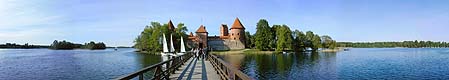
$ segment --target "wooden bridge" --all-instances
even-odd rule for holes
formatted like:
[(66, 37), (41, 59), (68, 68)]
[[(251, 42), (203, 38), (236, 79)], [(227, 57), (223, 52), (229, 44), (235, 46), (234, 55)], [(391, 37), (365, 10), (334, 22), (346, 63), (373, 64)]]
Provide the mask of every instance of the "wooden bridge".
[(225, 80), (254, 80), (254, 79), (243, 73), (239, 70), (235, 68), (228, 63), (224, 61), (216, 56), (211, 54), (209, 55), (204, 55), (207, 57), (199, 57), (192, 55), (195, 53), (191, 52), (189, 52), (185, 54), (180, 56), (174, 57), (166, 61), (161, 62), (142, 69), (138, 71), (124, 76), (116, 79), (119, 80), (136, 80), (134, 79), (143, 80), (209, 80), (220, 80), (218, 79)]

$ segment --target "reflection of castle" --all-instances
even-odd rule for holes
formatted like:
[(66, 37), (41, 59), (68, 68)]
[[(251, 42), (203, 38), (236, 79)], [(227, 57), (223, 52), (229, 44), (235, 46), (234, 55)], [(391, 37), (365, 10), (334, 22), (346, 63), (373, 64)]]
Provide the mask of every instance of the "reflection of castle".
[(189, 41), (195, 45), (201, 47), (207, 47), (212, 49), (213, 50), (223, 50), (240, 49), (244, 49), (245, 47), (244, 42), (245, 44), (245, 29), (238, 18), (236, 18), (232, 26), (229, 30), (231, 31), (229, 33), (228, 28), (229, 27), (225, 24), (222, 24), (220, 28), (220, 35), (218, 36), (208, 36), (208, 32), (206, 31), (206, 27), (202, 25), (198, 28), (195, 35), (191, 32), (190, 31), (189, 37)]

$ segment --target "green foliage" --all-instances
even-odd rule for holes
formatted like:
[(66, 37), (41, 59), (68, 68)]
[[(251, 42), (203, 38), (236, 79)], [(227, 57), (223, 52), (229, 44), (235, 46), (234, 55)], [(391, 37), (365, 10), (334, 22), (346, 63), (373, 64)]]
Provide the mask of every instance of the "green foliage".
[(314, 50), (315, 51), (319, 49), (317, 48), (322, 48), (321, 39), (319, 35), (315, 34), (312, 39), (312, 50)]
[(352, 43), (354, 42), (339, 42), (337, 43), (339, 47), (347, 47), (364, 48), (384, 48), (399, 47), (414, 48), (431, 47), (449, 47), (449, 43), (445, 42), (438, 42), (426, 41), (422, 41), (414, 40), (416, 41), (412, 41), (394, 42), (358, 42)]
[(298, 30), (296, 30), (293, 32), (294, 42), (293, 40), (294, 44), (293, 42), (294, 50), (297, 51), (304, 51), (306, 47), (305, 43), (306, 41), (306, 37), (304, 33)]
[(188, 31), (186, 27), (183, 23), (180, 23), (176, 26), (178, 27), (173, 30), (175, 31), (170, 31), (168, 28), (168, 24), (163, 24), (163, 25), (158, 22), (151, 22), (149, 26), (147, 25), (141, 33), (134, 41), (134, 48), (138, 49), (139, 51), (154, 52), (162, 51), (162, 35), (165, 34), (166, 36), (166, 40), (169, 44), (170, 40), (170, 34), (173, 34), (173, 40), (175, 48), (175, 50), (179, 50), (180, 48), (181, 47), (177, 44), (180, 44), (180, 38), (181, 36), (186, 40), (188, 36), (186, 33)]
[(292, 35), (292, 33), (288, 26), (286, 25), (281, 25), (283, 26), (277, 25), (272, 26), (277, 29), (275, 29), (276, 31), (276, 39), (277, 37), (276, 44), (277, 42), (275, 51), (279, 52), (281, 51), (285, 51), (283, 50), (290, 49), (291, 51), (292, 47), (293, 40)]
[(337, 45), (336, 41), (331, 38), (330, 36), (326, 35), (325, 35), (320, 38), (322, 38), (322, 42), (323, 48), (335, 49), (337, 46)]
[(64, 40), (63, 41), (59, 41), (55, 40), (51, 45), (50, 48), (53, 49), (72, 49), (80, 47), (79, 46), (74, 44), (75, 43), (68, 42)]
[(106, 49), (106, 45), (104, 43), (100, 42), (101, 43), (96, 43), (92, 41), (89, 43), (85, 43), (84, 45), (72, 43), (73, 42), (68, 42), (64, 40), (62, 41), (58, 41), (56, 40), (51, 44), (50, 49), (73, 49), (77, 48), (88, 49), (93, 49), (91, 50), (98, 49)]
[(96, 43), (92, 41), (88, 43), (85, 43), (85, 45), (82, 45), (81, 48), (94, 50), (97, 49), (106, 49), (106, 45), (104, 43), (100, 42), (101, 43)]
[(319, 50), (317, 49), (322, 48), (321, 39), (319, 35), (315, 34), (311, 31), (307, 31), (306, 34), (305, 38), (306, 38), (305, 42), (305, 46), (310, 48), (314, 51)]
[(257, 28), (256, 28), (257, 30), (255, 34), (255, 43), (256, 49), (265, 50), (271, 50), (272, 48), (272, 46), (270, 46), (271, 42), (275, 41), (274, 39), (273, 32), (272, 34), (271, 29), (267, 21), (268, 20), (262, 19), (257, 23)]
[(254, 38), (250, 39), (251, 42), (254, 42), (255, 48), (263, 51), (276, 49), (274, 50), (278, 52), (288, 50), (300, 51), (304, 51), (308, 48), (312, 49), (314, 51), (318, 50), (320, 48), (336, 48), (337, 45), (335, 40), (334, 40), (329, 36), (325, 36), (325, 39), (322, 40), (319, 35), (315, 34), (311, 31), (307, 31), (305, 34), (302, 32), (298, 30), (292, 31), (290, 29), (287, 25), (274, 25), (270, 28), (269, 24), (268, 24), (267, 20), (263, 19), (261, 19), (257, 24), (257, 30), (255, 34)]
[(250, 32), (246, 31), (245, 34), (245, 47), (248, 48), (252, 48), (254, 43), (252, 39), (254, 37), (252, 36), (251, 36)]

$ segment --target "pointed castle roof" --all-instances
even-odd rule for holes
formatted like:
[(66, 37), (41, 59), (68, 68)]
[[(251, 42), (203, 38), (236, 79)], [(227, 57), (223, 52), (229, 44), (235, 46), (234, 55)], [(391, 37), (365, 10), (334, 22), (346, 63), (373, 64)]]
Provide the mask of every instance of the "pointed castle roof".
[(238, 17), (237, 17), (234, 22), (231, 28), (229, 29), (245, 29), (243, 25), (241, 23)]
[(191, 37), (193, 37), (193, 33), (191, 31), (189, 35)]
[(168, 25), (168, 29), (170, 30), (174, 30), (175, 28), (171, 20), (169, 20)]
[(207, 29), (202, 25), (197, 29), (196, 33), (209, 33), (205, 30)]

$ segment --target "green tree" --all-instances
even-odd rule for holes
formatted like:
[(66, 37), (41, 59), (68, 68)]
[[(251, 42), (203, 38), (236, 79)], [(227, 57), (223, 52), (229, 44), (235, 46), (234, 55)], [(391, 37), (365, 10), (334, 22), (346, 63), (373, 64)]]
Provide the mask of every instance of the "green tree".
[(312, 41), (314, 37), (314, 33), (311, 31), (307, 31), (305, 37), (305, 41), (304, 41), (306, 49), (307, 48), (312, 48), (313, 46)]
[(268, 20), (262, 19), (257, 23), (257, 26), (256, 31), (257, 29), (255, 36), (255, 43), (256, 49), (263, 50), (270, 50), (272, 47), (270, 45), (273, 40), (274, 42), (274, 37), (271, 32), (271, 29), (267, 21)]
[(184, 39), (188, 39), (187, 38), (188, 35), (186, 34), (187, 30), (186, 26), (182, 23), (179, 23), (176, 28), (172, 31), (171, 32), (168, 28), (168, 24), (161, 24), (158, 22), (151, 22), (150, 25), (145, 26), (144, 30), (141, 33), (134, 41), (134, 48), (135, 48), (140, 51), (149, 52), (153, 52), (162, 51), (162, 35), (165, 34), (166, 36), (166, 41), (169, 42), (170, 42), (170, 34), (173, 34), (173, 39), (174, 46), (176, 50), (179, 50), (180, 46), (177, 46), (175, 45), (180, 44), (180, 38), (182, 35)]
[(176, 30), (175, 28), (176, 35), (174, 35), (174, 36), (176, 40), (174, 40), (174, 43), (177, 44), (175, 48), (175, 50), (178, 50), (179, 51), (181, 46), (180, 43), (181, 39), (180, 39), (181, 37), (181, 35), (185, 42), (188, 38), (188, 34), (187, 33), (188, 29), (187, 28), (184, 24), (185, 23), (178, 23), (177, 26)]
[(294, 39), (293, 43), (294, 47), (294, 50), (298, 52), (299, 51), (304, 51), (306, 46), (305, 45), (306, 38), (304, 33), (298, 30), (295, 30), (293, 33)]
[(245, 47), (248, 48), (252, 48), (252, 43), (253, 43), (251, 39), (252, 38), (250, 32), (246, 31), (245, 34)]
[(336, 48), (336, 41), (331, 38), (330, 36), (326, 35), (325, 35), (321, 37), (323, 48), (327, 48), (334, 49)]
[(292, 33), (288, 26), (286, 25), (281, 25), (283, 26), (277, 25), (273, 25), (276, 26), (276, 30), (275, 28), (277, 37), (276, 44), (277, 42), (275, 51), (279, 52), (282, 51), (286, 50), (287, 49), (291, 49), (292, 47), (292, 41), (293, 41), (292, 37)]
[(315, 51), (319, 49), (320, 48), (322, 48), (321, 39), (319, 35), (315, 34), (312, 39), (312, 50)]

